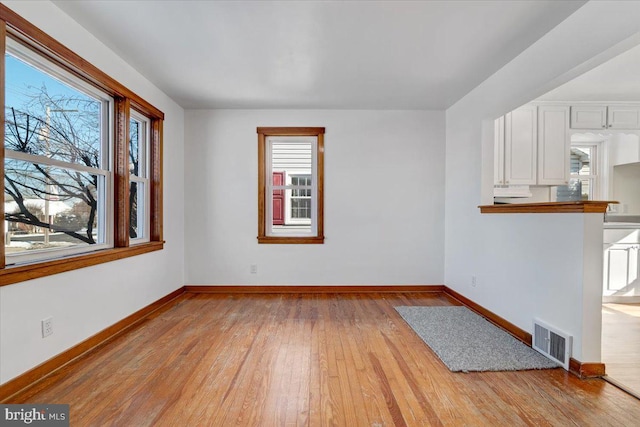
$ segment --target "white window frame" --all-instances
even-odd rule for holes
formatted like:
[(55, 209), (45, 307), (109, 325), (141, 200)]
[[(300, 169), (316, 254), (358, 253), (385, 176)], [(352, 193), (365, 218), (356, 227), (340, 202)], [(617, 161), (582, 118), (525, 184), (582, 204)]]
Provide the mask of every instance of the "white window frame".
[(84, 244), (80, 243), (70, 248), (62, 248), (35, 250), (31, 250), (13, 254), (5, 254), (5, 265), (17, 265), (43, 261), (106, 249), (114, 247), (113, 240), (114, 215), (113, 208), (113, 201), (114, 181), (112, 169), (113, 161), (113, 114), (113, 98), (71, 74), (59, 66), (48, 60), (35, 51), (7, 37), (5, 54), (9, 54), (30, 65), (45, 74), (102, 103), (101, 112), (101, 147), (99, 161), (101, 168), (94, 168), (83, 165), (53, 159), (40, 155), (35, 155), (4, 149), (5, 159), (12, 159), (98, 175), (103, 178), (98, 182), (103, 185), (97, 189), (98, 199), (97, 217), (98, 221), (97, 234), (97, 242), (93, 244)]
[(571, 144), (572, 148), (588, 147), (591, 149), (590, 168), (590, 175), (581, 175), (577, 173), (570, 173), (570, 179), (589, 180), (590, 185), (589, 192), (589, 200), (599, 200), (601, 197), (602, 182), (601, 181), (602, 175), (600, 171), (602, 170), (600, 159), (600, 154), (602, 143), (596, 142), (575, 142)]
[[(318, 201), (317, 178), (317, 153), (318, 145), (317, 137), (313, 136), (267, 136), (265, 142), (265, 155), (266, 163), (265, 172), (266, 194), (265, 202), (266, 222), (265, 235), (272, 237), (310, 237), (317, 236), (317, 205)], [(273, 227), (273, 190), (285, 190), (285, 225), (287, 222), (287, 216), (291, 222), (290, 207), (290, 199), (291, 189), (296, 188), (310, 188), (307, 186), (293, 186), (288, 173), (285, 174), (285, 185), (275, 186), (273, 183), (273, 172), (277, 172), (281, 170), (274, 170), (272, 161), (273, 145), (278, 142), (311, 144), (311, 170), (305, 174), (303, 170), (296, 169), (294, 175), (301, 174), (311, 175), (312, 182), (311, 189), (311, 221), (297, 222), (300, 224), (309, 225), (309, 232), (299, 228), (291, 229), (285, 227)]]
[[(146, 117), (131, 109), (130, 114), (130, 120), (138, 122), (141, 126), (139, 127), (141, 135), (138, 136), (138, 153), (139, 165), (138, 176), (130, 174), (130, 181), (137, 183), (138, 200), (137, 204), (138, 208), (137, 222), (138, 226), (138, 237), (134, 238), (129, 237), (129, 241), (130, 245), (145, 243), (150, 241), (150, 189), (149, 174), (150, 160), (149, 156), (150, 150), (150, 127), (151, 121)], [(142, 230), (142, 236), (139, 235)], [(142, 187), (142, 195), (140, 190)]]
[[(311, 220), (308, 218), (295, 218), (292, 216), (293, 202), (292, 204), (294, 198), (303, 199), (311, 199), (311, 207), (310, 211), (313, 215), (313, 197), (305, 197), (293, 196), (293, 191), (297, 189), (300, 190), (312, 190), (313, 180), (313, 176), (310, 170), (297, 170), (294, 172), (286, 174), (286, 180), (287, 184), (291, 185), (291, 189), (285, 191), (285, 224), (298, 225), (309, 225)], [(299, 176), (310, 177), (312, 184), (311, 186), (301, 185), (295, 185), (292, 183), (292, 179)]]

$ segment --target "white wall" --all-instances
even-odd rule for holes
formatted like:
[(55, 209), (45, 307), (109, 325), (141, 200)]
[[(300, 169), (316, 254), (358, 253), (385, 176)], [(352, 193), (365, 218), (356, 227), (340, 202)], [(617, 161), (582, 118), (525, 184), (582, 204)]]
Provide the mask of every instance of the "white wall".
[[(165, 115), (164, 132), (164, 234), (166, 242), (164, 250), (105, 264), (17, 284), (0, 287), (0, 384), (37, 365), (175, 290), (183, 285), (183, 228), (184, 220), (183, 197), (184, 163), (183, 143), (184, 135), (184, 112), (181, 108), (74, 21), (49, 2), (4, 1), (6, 5), (163, 111)], [(40, 320), (49, 316), (54, 317), (54, 335), (41, 339)]]
[(640, 163), (632, 163), (630, 164), (620, 165), (613, 167), (613, 200), (619, 201), (622, 205), (622, 209), (618, 209), (618, 213), (640, 215), (640, 193), (639, 189), (640, 183)]
[[(538, 317), (574, 336), (573, 357), (584, 362), (598, 362), (600, 358), (600, 294), (602, 275), (602, 214), (506, 214), (480, 215), (477, 205), (492, 202), (491, 191), (493, 175), (493, 119), (537, 97), (618, 53), (637, 44), (640, 39), (637, 33), (640, 2), (612, 2), (589, 2), (458, 102), (446, 112), (446, 183), (445, 284), (529, 332), (533, 318)], [(478, 286), (471, 287), (471, 275), (478, 276)]]
[[(419, 111), (269, 110), (211, 110), (186, 112), (185, 156), (187, 167), (185, 173), (186, 233), (186, 284), (222, 285), (239, 284), (311, 285), (316, 284), (443, 284), (444, 113)], [(321, 245), (274, 245), (257, 243), (257, 131), (257, 126), (325, 126), (325, 243)], [(258, 264), (258, 274), (250, 274), (250, 264)]]

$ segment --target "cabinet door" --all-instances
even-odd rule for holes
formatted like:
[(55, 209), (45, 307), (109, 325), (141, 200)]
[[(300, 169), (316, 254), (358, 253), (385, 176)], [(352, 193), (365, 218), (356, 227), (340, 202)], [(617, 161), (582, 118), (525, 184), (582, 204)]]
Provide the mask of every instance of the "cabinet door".
[(537, 184), (542, 185), (565, 185), (568, 183), (570, 174), (570, 139), (568, 135), (569, 113), (569, 107), (565, 106), (540, 106), (538, 109), (538, 146), (537, 169)]
[(494, 155), (494, 185), (504, 185), (504, 155), (505, 137), (504, 139), (505, 123), (504, 116), (502, 116), (495, 120), (494, 131), (495, 138)]
[(624, 105), (610, 105), (608, 108), (608, 128), (615, 129), (640, 129), (640, 107)]
[(537, 128), (537, 107), (533, 106), (525, 106), (508, 113), (505, 117), (505, 184), (510, 185), (536, 185)]
[(604, 291), (605, 295), (610, 295), (616, 291), (622, 290), (628, 287), (638, 280), (639, 274), (639, 262), (638, 258), (639, 252), (639, 246), (635, 244), (615, 244), (605, 250), (604, 263), (604, 274), (605, 284)]
[(607, 127), (607, 107), (603, 105), (580, 105), (576, 106), (571, 106), (571, 129), (602, 129)]

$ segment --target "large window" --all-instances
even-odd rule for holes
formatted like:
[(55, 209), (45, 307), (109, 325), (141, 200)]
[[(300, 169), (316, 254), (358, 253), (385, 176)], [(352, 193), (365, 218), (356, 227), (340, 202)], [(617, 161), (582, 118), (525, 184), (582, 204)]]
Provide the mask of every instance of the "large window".
[(0, 96), (4, 147), (0, 164), (4, 171), (3, 194), (4, 221), (0, 224), (5, 244), (0, 247), (0, 285), (8, 284), (147, 252), (162, 249), (161, 146), (163, 113), (158, 110), (0, 4), (0, 38), (5, 54), (0, 70), (5, 97)]
[(112, 217), (108, 215), (112, 182), (109, 169), (109, 148), (112, 137), (108, 125), (112, 119), (109, 114), (112, 98), (72, 77), (31, 50), (8, 39), (5, 57), (5, 157), (4, 166), (5, 249), (7, 265), (55, 257), (108, 247), (112, 244), (108, 231), (112, 226)]
[(324, 128), (258, 128), (259, 178), (259, 196), (258, 203), (259, 208), (258, 243), (323, 243), (323, 180)]

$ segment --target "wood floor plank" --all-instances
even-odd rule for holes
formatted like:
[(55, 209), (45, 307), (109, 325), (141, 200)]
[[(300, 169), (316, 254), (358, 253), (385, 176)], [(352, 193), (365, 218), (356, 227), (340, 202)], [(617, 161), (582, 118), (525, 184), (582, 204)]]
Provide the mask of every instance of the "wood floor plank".
[(95, 351), (70, 364), (37, 385), (12, 398), (9, 403), (69, 403), (71, 408), (71, 426), (179, 426), (371, 426), (460, 425), (487, 426), (609, 426), (634, 425), (640, 417), (640, 401), (600, 379), (581, 380), (561, 369), (513, 372), (451, 373), (395, 311), (396, 305), (436, 306), (461, 304), (442, 293), (390, 293), (356, 294), (185, 294), (169, 309), (150, 316), (138, 326)]
[(626, 303), (604, 303), (602, 310), (603, 323), (602, 328), (602, 359), (606, 366), (607, 376), (640, 396), (640, 304)]

